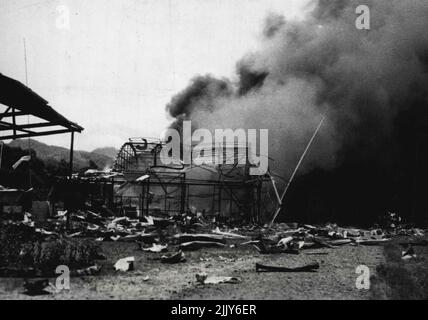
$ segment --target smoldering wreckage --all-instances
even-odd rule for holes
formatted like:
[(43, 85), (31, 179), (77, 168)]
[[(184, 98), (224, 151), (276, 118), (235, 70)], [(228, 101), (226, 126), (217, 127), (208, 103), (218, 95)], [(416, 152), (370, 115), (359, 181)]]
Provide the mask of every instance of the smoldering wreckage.
[[(97, 276), (103, 270), (99, 262), (106, 258), (97, 244), (103, 242), (124, 242), (135, 246), (136, 254), (144, 254), (161, 264), (185, 264), (190, 262), (186, 252), (229, 248), (239, 253), (240, 248), (252, 247), (255, 255), (268, 255), (272, 254), (324, 256), (323, 248), (333, 249), (342, 246), (375, 246), (384, 244), (396, 236), (407, 237), (406, 250), (403, 254), (403, 259), (409, 260), (416, 257), (413, 246), (428, 244), (421, 240), (425, 234), (424, 230), (404, 225), (396, 213), (388, 213), (377, 227), (369, 229), (345, 228), (331, 223), (317, 226), (294, 223), (279, 223), (269, 220), (261, 207), (268, 208), (259, 195), (265, 192), (266, 184), (276, 186), (271, 178), (242, 179), (243, 175), (232, 175), (241, 168), (236, 166), (230, 170), (210, 168), (209, 175), (212, 179), (197, 179), (201, 174), (193, 171), (208, 168), (197, 166), (174, 168), (156, 167), (156, 154), (153, 150), (159, 149), (159, 143), (136, 140), (127, 141), (119, 154), (115, 167), (123, 170), (107, 171), (88, 170), (83, 174), (60, 179), (51, 192), (51, 201), (31, 201), (31, 211), (26, 209), (26, 199), (31, 191), (16, 190), (4, 188), (0, 190), (3, 203), (2, 226), (2, 262), (0, 273), (1, 277), (23, 277), (25, 293), (30, 295), (55, 294), (57, 290), (48, 277), (55, 277), (58, 266), (63, 265), (70, 269), (70, 276), (86, 277)], [(268, 265), (256, 262), (253, 272), (285, 272), (294, 273), (316, 272), (322, 267), (318, 260), (300, 265)], [(231, 275), (211, 274), (195, 272), (195, 285), (239, 284), (243, 279)], [(124, 256), (112, 266), (117, 273), (131, 272), (135, 270), (136, 256)], [(60, 199), (65, 194), (73, 203), (73, 208)], [(219, 257), (223, 263), (228, 263), (228, 258)], [(201, 186), (205, 188), (205, 195), (200, 192)], [(247, 193), (241, 193), (244, 184)], [(240, 214), (250, 212), (250, 216)], [(7, 196), (9, 204), (4, 203)], [(255, 199), (249, 200), (254, 193)], [(57, 189), (62, 191), (59, 197)], [(197, 207), (206, 209), (199, 211)]]
[[(31, 188), (25, 190), (4, 186), (0, 187), (1, 227), (0, 276), (25, 278), (23, 285), (29, 294), (55, 293), (45, 278), (54, 277), (58, 265), (68, 265), (72, 276), (90, 277), (102, 274), (101, 261), (105, 258), (97, 243), (122, 242), (135, 246), (135, 255), (121, 257), (111, 266), (118, 274), (133, 272), (138, 262), (137, 255), (146, 255), (159, 264), (189, 264), (189, 252), (225, 248), (238, 251), (244, 247), (254, 248), (254, 255), (309, 255), (314, 257), (314, 262), (297, 265), (269, 265), (255, 262), (252, 272), (310, 273), (322, 271), (323, 265), (315, 257), (329, 255), (323, 250), (347, 246), (380, 246), (397, 237), (404, 237), (402, 259), (408, 261), (417, 257), (416, 246), (426, 246), (425, 230), (409, 223), (397, 213), (384, 211), (372, 228), (342, 227), (333, 223), (308, 224), (279, 222), (287, 204), (287, 196), (295, 177), (314, 168), (330, 169), (332, 184), (337, 184), (336, 172), (355, 173), (348, 183), (349, 188), (385, 191), (379, 201), (396, 200), (396, 195), (386, 198), (388, 187), (394, 183), (398, 191), (409, 188), (404, 182), (412, 181), (417, 188), (418, 178), (411, 179), (415, 171), (425, 174), (421, 164), (428, 154), (423, 137), (427, 130), (419, 121), (424, 119), (428, 78), (426, 73), (428, 40), (426, 33), (428, 8), (426, 1), (369, 1), (369, 7), (377, 7), (379, 23), (361, 37), (353, 26), (355, 1), (319, 1), (312, 13), (303, 21), (287, 21), (279, 16), (268, 17), (264, 32), (267, 49), (247, 56), (238, 63), (238, 85), (227, 79), (203, 76), (192, 79), (190, 86), (172, 98), (166, 109), (175, 120), (170, 127), (181, 129), (185, 120), (191, 120), (200, 128), (214, 129), (216, 125), (233, 128), (272, 128), (270, 133), (282, 139), (270, 139), (270, 163), (267, 175), (249, 176), (250, 163), (235, 159), (234, 164), (185, 164), (163, 165), (158, 156), (166, 141), (144, 138), (132, 138), (123, 144), (110, 171), (89, 170), (82, 174), (72, 173), (74, 135), (84, 129), (57, 113), (44, 99), (16, 80), (0, 75), (0, 103), (6, 107), (0, 116), (0, 130), (9, 134), (0, 138), (6, 140), (54, 134), (71, 133), (70, 175), (59, 177), (46, 198), (36, 201)], [(244, 279), (230, 275), (195, 272), (194, 283), (201, 286), (239, 285)], [(367, 183), (364, 163), (370, 163), (372, 179), (385, 178), (385, 183)], [(18, 118), (31, 115), (45, 121), (19, 125)], [(224, 144), (222, 150), (236, 156), (235, 145)], [(412, 19), (399, 19), (404, 4)], [(380, 26), (389, 23), (396, 32), (388, 32)], [(18, 166), (32, 161), (28, 158), (16, 159)], [(391, 206), (402, 208), (408, 197)], [(406, 155), (417, 154), (417, 161), (411, 162)], [(333, 201), (344, 202), (338, 194)], [(218, 257), (226, 265), (229, 258)], [(343, 185), (333, 189), (342, 193)], [(418, 203), (411, 208), (425, 208)], [(409, 146), (406, 140), (417, 141)], [(360, 160), (362, 169), (354, 164)], [(343, 164), (334, 163), (339, 157)], [(391, 143), (391, 136), (398, 138)], [(283, 144), (288, 148), (285, 154)]]

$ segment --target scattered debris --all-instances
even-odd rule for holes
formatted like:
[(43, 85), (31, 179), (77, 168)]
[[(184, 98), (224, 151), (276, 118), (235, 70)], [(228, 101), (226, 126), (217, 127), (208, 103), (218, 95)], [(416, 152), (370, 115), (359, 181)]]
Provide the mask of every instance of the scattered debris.
[(278, 242), (277, 246), (282, 246), (287, 247), (289, 243), (293, 241), (293, 237), (292, 236), (288, 236), (288, 237), (283, 238)]
[(99, 271), (100, 273), (102, 267), (98, 265), (94, 265), (83, 269), (79, 269), (70, 273), (73, 276), (90, 276), (99, 274)]
[(156, 253), (162, 252), (167, 250), (168, 245), (161, 245), (153, 243), (152, 246), (153, 247), (146, 248), (142, 248), (143, 251), (147, 251), (151, 252)]
[(287, 246), (283, 247), (278, 246), (268, 242), (267, 240), (261, 240), (253, 246), (262, 254), (273, 254), (284, 253), (295, 254), (299, 254), (299, 250)]
[(336, 239), (338, 240), (334, 240), (328, 241), (328, 244), (334, 246), (340, 246), (352, 243), (352, 240), (350, 239)]
[(319, 269), (320, 265), (316, 262), (314, 263), (299, 267), (295, 267), (291, 268), (287, 267), (269, 266), (257, 263), (256, 264), (256, 272), (313, 272)]
[(380, 220), (381, 225), (385, 228), (394, 229), (402, 222), (402, 217), (397, 214), (393, 212), (388, 211)]
[(226, 241), (223, 236), (212, 234), (190, 234), (187, 233), (183, 234), (178, 234), (173, 236), (173, 239), (176, 239), (178, 243), (182, 243), (195, 241), (214, 242), (226, 243)]
[(219, 284), (223, 283), (236, 284), (241, 282), (241, 279), (237, 278), (238, 277), (222, 276), (207, 276), (207, 274), (196, 274), (196, 278), (198, 283), (203, 284)]
[(29, 155), (25, 155), (27, 156), (22, 156), (19, 160), (15, 162), (12, 166), (12, 167), (15, 171), (19, 165), (23, 162), (27, 162), (31, 160), (31, 156)]
[(330, 244), (325, 241), (315, 237), (312, 238), (312, 239), (314, 243), (314, 247), (316, 245), (321, 248), (334, 248), (334, 246)]
[(412, 245), (408, 245), (410, 246), (404, 251), (402, 251), (402, 260), (408, 260), (416, 258), (418, 256), (415, 253), (414, 249)]
[(169, 264), (173, 264), (177, 263), (186, 262), (186, 259), (184, 254), (181, 250), (176, 253), (171, 255), (163, 255), (161, 258), (161, 262), (164, 263)]
[(114, 267), (116, 271), (122, 271), (127, 272), (125, 271), (130, 271), (134, 270), (134, 266), (135, 258), (133, 257), (126, 257), (128, 258), (123, 258), (118, 260), (115, 264)]
[(219, 242), (207, 241), (191, 241), (193, 242), (188, 242), (180, 244), (179, 247), (181, 249), (187, 251), (192, 251), (197, 250), (203, 248), (216, 248), (214, 247), (220, 248), (225, 247), (225, 244)]
[(217, 227), (216, 229), (212, 231), (212, 233), (220, 235), (225, 237), (239, 239), (245, 239), (248, 237), (237, 234), (228, 232), (219, 231), (221, 230)]
[[(409, 237), (400, 244), (406, 249), (402, 253), (402, 260), (412, 259), (416, 257), (413, 246), (428, 246), (428, 241), (419, 236), (425, 234), (424, 230), (395, 223), (382, 229), (377, 226), (371, 229), (344, 228), (334, 224), (327, 224), (323, 226), (278, 223), (268, 228), (254, 225), (230, 229), (221, 224), (221, 231), (216, 222), (207, 222), (202, 215), (194, 214), (166, 217), (162, 215), (148, 216), (133, 219), (128, 216), (115, 217), (103, 215), (94, 209), (89, 208), (75, 212), (59, 211), (57, 215), (48, 217), (42, 225), (35, 223), (35, 216), (24, 211), (13, 219), (3, 218), (0, 228), (11, 227), (11, 234), (24, 234), (28, 237), (26, 246), (19, 248), (14, 254), (20, 259), (28, 259), (28, 252), (42, 252), (56, 241), (65, 246), (74, 241), (88, 241), (93, 244), (98, 241), (128, 242), (138, 244), (140, 250), (157, 254), (155, 258), (151, 254), (149, 259), (159, 261), (163, 264), (178, 264), (187, 260), (183, 252), (212, 248), (218, 248), (232, 251), (239, 246), (254, 245), (260, 254), (299, 254), (303, 252), (307, 255), (329, 255), (325, 250), (316, 250), (324, 248), (334, 249), (340, 246), (355, 245), (375, 246), (385, 244), (396, 236)], [(71, 276), (98, 275), (102, 268), (94, 262), (104, 257), (85, 244), (82, 248), (88, 252), (88, 258), (82, 263), (71, 268)], [(0, 250), (0, 276), (47, 276), (45, 267), (41, 272), (26, 266), (7, 264)], [(296, 267), (262, 265), (257, 263), (256, 272), (311, 272), (319, 269), (319, 263), (314, 263)], [(198, 273), (199, 282), (206, 284), (211, 283), (236, 283), (236, 277), (210, 277)], [(135, 257), (127, 257), (117, 261), (113, 268), (118, 271), (130, 271), (134, 269)], [(217, 259), (199, 257), (200, 261), (230, 264), (237, 260), (219, 255)], [(50, 263), (58, 266), (60, 257), (52, 256)], [(160, 255), (170, 247), (174, 249), (173, 253)], [(35, 263), (37, 257), (31, 257), (29, 266)], [(77, 250), (61, 250), (61, 252), (81, 252)], [(41, 246), (33, 249), (31, 244)], [(45, 206), (41, 210), (45, 213)]]
[(146, 174), (140, 177), (135, 180), (137, 182), (141, 182), (149, 178), (150, 176)]
[(47, 279), (43, 279), (31, 280), (25, 279), (24, 282), (24, 287), (26, 290), (24, 294), (32, 296), (41, 295), (45, 295), (50, 294), (49, 292), (44, 290), (49, 286), (49, 280)]

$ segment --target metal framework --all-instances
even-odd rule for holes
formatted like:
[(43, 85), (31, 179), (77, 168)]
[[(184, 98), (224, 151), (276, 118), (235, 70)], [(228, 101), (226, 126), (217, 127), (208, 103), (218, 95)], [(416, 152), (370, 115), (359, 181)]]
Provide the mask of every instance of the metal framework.
[[(263, 199), (262, 186), (267, 177), (255, 177), (248, 174), (249, 164), (243, 165), (187, 165), (163, 166), (159, 159), (159, 153), (163, 146), (162, 142), (141, 138), (139, 139), (131, 139), (123, 145), (119, 152), (114, 166), (115, 170), (124, 173), (127, 181), (135, 186), (137, 190), (141, 190), (139, 197), (132, 196), (134, 206), (138, 205), (142, 214), (147, 215), (157, 210), (171, 214), (181, 214), (192, 211), (192, 204), (197, 203), (203, 199), (204, 205), (212, 215), (221, 215), (226, 213), (231, 219), (250, 218), (255, 222), (259, 222), (263, 209), (261, 204)], [(117, 198), (125, 204), (126, 197), (121, 196)], [(138, 177), (144, 176), (148, 177), (139, 181)], [(210, 177), (205, 176), (205, 171)], [(238, 163), (237, 158), (234, 163)], [(237, 157), (236, 153), (232, 156)]]
[(161, 150), (163, 143), (159, 139), (147, 138), (130, 138), (129, 141), (123, 144), (118, 153), (113, 168), (117, 171), (121, 172), (124, 171), (129, 171), (131, 167), (138, 166), (140, 161), (146, 162), (147, 166), (152, 166), (152, 162), (156, 167), (158, 160), (157, 154), (158, 156), (157, 150)]

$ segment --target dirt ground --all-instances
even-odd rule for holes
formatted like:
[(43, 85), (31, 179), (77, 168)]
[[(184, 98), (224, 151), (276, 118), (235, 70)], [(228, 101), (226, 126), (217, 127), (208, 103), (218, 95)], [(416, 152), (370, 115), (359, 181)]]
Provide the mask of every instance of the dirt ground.
[[(358, 265), (367, 265), (373, 273), (376, 266), (383, 261), (382, 247), (347, 246), (331, 249), (306, 250), (298, 255), (286, 254), (261, 255), (251, 246), (237, 248), (207, 249), (185, 253), (188, 262), (170, 265), (161, 264), (159, 260), (160, 254), (150, 253), (139, 250), (137, 245), (132, 243), (102, 243), (102, 249), (108, 260), (99, 261), (103, 267), (101, 273), (97, 276), (72, 277), (70, 281), (70, 290), (55, 292), (50, 288), (51, 294), (33, 297), (23, 294), (23, 279), (13, 278), (0, 278), (0, 299), (190, 299), (253, 299), (257, 300), (268, 299), (278, 300), (287, 299), (370, 299), (370, 290), (357, 289), (355, 283), (357, 278), (356, 269)], [(314, 261), (320, 262), (320, 268), (317, 272), (307, 273), (256, 273), (255, 268), (256, 262), (272, 265), (280, 265), (290, 267), (302, 265)], [(243, 282), (236, 284), (202, 285), (197, 283), (195, 275), (203, 272), (213, 276), (232, 276), (240, 278)], [(115, 272), (113, 265), (119, 258), (135, 256), (135, 270), (130, 272)], [(169, 252), (174, 252), (174, 248), (170, 248)], [(55, 283), (55, 279), (51, 279), (51, 283)]]

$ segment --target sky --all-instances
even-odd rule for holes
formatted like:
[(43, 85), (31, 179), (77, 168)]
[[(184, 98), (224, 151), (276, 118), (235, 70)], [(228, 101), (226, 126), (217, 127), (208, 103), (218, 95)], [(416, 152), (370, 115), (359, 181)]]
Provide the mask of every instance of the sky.
[[(171, 121), (166, 115), (165, 106), (174, 94), (183, 89), (194, 76), (208, 73), (218, 77), (234, 77), (235, 64), (243, 55), (258, 48), (264, 19), (269, 13), (279, 13), (290, 19), (301, 17), (306, 9), (308, 0), (81, 0), (0, 0), (0, 73), (25, 83), (24, 39), (26, 44), (28, 80), (29, 87), (49, 102), (52, 107), (67, 118), (86, 129), (75, 137), (75, 149), (90, 151), (99, 147), (112, 146), (118, 148), (130, 137), (158, 137)], [(48, 144), (69, 147), (70, 139), (66, 134), (36, 138)]]

